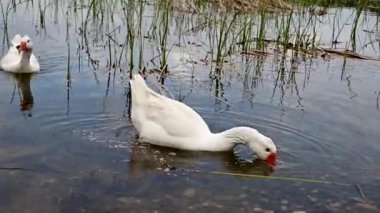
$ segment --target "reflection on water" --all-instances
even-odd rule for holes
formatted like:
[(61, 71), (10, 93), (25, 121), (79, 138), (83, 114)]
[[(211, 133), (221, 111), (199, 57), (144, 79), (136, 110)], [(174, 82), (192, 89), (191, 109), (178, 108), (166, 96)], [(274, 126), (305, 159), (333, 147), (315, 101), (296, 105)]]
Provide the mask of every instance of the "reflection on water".
[(32, 116), (31, 111), (33, 107), (34, 103), (33, 95), (31, 89), (31, 81), (33, 74), (23, 73), (21, 74), (11, 74), (14, 82), (15, 88), (15, 90), (12, 97), (12, 101), (15, 98), (16, 92), (20, 99), (20, 111), (25, 112), (27, 112), (28, 116)]
[(169, 171), (175, 170), (184, 171), (197, 171), (197, 164), (199, 163), (199, 159), (206, 159), (213, 162), (218, 162), (220, 168), (216, 169), (228, 172), (237, 172), (243, 174), (250, 174), (269, 175), (273, 170), (263, 161), (256, 159), (252, 162), (244, 159), (252, 159), (252, 156), (239, 156), (243, 154), (247, 154), (247, 150), (241, 147), (235, 148), (235, 152), (210, 153), (204, 152), (191, 152), (148, 145), (134, 144), (131, 151), (130, 157), (128, 161), (128, 167), (129, 171), (128, 176), (135, 179), (140, 178), (149, 171), (158, 171), (156, 170)]

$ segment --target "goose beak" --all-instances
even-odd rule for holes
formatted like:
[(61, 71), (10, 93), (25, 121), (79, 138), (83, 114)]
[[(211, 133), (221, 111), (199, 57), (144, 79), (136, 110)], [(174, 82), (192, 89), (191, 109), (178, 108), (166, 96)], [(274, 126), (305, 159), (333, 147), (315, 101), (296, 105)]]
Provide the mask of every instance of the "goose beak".
[(266, 160), (266, 161), (268, 164), (269, 165), (272, 167), (275, 167), (276, 165), (276, 154), (274, 153), (270, 153), (272, 154), (269, 154)]
[(21, 42), (20, 47), (20, 51), (26, 51), (28, 49), (27, 44), (26, 42)]

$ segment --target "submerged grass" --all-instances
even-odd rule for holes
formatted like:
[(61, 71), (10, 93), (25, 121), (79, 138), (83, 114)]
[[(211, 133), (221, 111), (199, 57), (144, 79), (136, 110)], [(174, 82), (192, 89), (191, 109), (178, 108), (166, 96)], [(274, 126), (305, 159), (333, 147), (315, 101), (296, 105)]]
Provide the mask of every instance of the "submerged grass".
[(287, 177), (275, 176), (270, 176), (251, 174), (233, 173), (227, 172), (223, 172), (211, 171), (208, 173), (222, 175), (235, 176), (251, 178), (257, 178), (271, 180), (279, 180), (295, 182), (311, 183), (324, 184), (332, 184), (344, 186), (353, 186), (355, 185), (347, 183), (330, 181), (316, 179), (296, 178)]

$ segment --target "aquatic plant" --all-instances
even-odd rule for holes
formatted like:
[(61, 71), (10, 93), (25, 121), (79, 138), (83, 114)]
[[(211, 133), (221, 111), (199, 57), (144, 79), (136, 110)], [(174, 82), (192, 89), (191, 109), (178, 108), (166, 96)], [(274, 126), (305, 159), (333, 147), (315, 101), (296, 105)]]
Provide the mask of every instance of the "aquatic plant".
[[(338, 49), (327, 50), (326, 45), (332, 48), (340, 48), (345, 45), (351, 52), (366, 49), (365, 45), (372, 47), (375, 51), (379, 52), (379, 38), (373, 37), (364, 44), (358, 44), (362, 27), (371, 22), (371, 28), (367, 29), (374, 35), (379, 31), (379, 17), (375, 23), (365, 15), (367, 6), (373, 3), (369, 0), (360, 0), (352, 15), (347, 15), (341, 8), (320, 8), (322, 1), (284, 1), (270, 0), (261, 2), (253, 0), (242, 1), (241, 5), (236, 1), (231, 0), (209, 1), (196, 0), (188, 1), (180, 1), (156, 0), (151, 2), (131, 0), (71, 0), (60, 2), (53, 0), (40, 0), (28, 7), (35, 9), (38, 19), (39, 30), (45, 30), (52, 23), (59, 26), (63, 16), (67, 16), (67, 34), (78, 33), (78, 49), (77, 54), (80, 60), (88, 62), (89, 69), (94, 73), (95, 80), (99, 83), (98, 76), (103, 72), (108, 75), (107, 89), (113, 76), (114, 80), (118, 70), (129, 78), (136, 71), (156, 71), (163, 75), (169, 74), (171, 67), (170, 55), (173, 47), (178, 47), (185, 51), (188, 46), (197, 46), (200, 54), (193, 60), (185, 59), (182, 63), (189, 64), (193, 67), (201, 63), (210, 67), (210, 78), (216, 83), (218, 92), (226, 83), (225, 72), (231, 72), (230, 66), (240, 59), (246, 74), (250, 78), (243, 83), (251, 88), (256, 88), (262, 79), (266, 62), (270, 61), (274, 75), (272, 80), (276, 81), (275, 92), (288, 89), (299, 92), (292, 85), (297, 84), (297, 69), (300, 64), (312, 63), (312, 58), (326, 53), (337, 54)], [(22, 6), (11, 0), (1, 2), (3, 22), (7, 23), (14, 7)], [(332, 25), (331, 35), (321, 35), (321, 21)], [(344, 37), (346, 30), (351, 27), (349, 41)], [(101, 55), (97, 54), (102, 48), (106, 54)], [(9, 41), (7, 37), (3, 35), (3, 41)], [(194, 67), (191, 76), (195, 78)], [(309, 7), (300, 7), (309, 3)], [(72, 43), (67, 47), (72, 49)], [(222, 92), (214, 94), (220, 96)], [(8, 28), (4, 23), (4, 29)]]

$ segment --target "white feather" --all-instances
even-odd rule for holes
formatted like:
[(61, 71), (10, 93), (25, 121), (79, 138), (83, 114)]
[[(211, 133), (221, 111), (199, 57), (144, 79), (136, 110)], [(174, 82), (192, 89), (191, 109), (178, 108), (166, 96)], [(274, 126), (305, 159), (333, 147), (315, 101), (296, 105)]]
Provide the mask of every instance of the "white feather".
[(18, 34), (16, 34), (14, 38), (13, 38), (11, 42), (13, 45), (14, 46), (18, 45), (19, 44), (20, 44), (22, 37)]
[(270, 147), (271, 153), (276, 153), (276, 147), (270, 138), (263, 135), (256, 130), (248, 127), (238, 127), (219, 133), (215, 134), (210, 131), (208, 126), (198, 113), (186, 105), (182, 103), (156, 93), (147, 86), (142, 76), (137, 74), (130, 81), (132, 93), (132, 105), (131, 114), (132, 122), (138, 132), (141, 141), (150, 143), (156, 145), (169, 147), (188, 150), (213, 151), (226, 151), (232, 149), (236, 144), (241, 143), (248, 145), (251, 149), (257, 153), (260, 158), (265, 159), (270, 154), (266, 149)]
[[(27, 36), (21, 37), (18, 33), (12, 40), (11, 42), (13, 46), (11, 46), (7, 53), (0, 61), (0, 68), (4, 71), (18, 73), (30, 73), (39, 72), (40, 68), (39, 62), (35, 56), (32, 51), (32, 43), (30, 42), (30, 38)], [(20, 51), (15, 47), (21, 44), (21, 42), (27, 42), (27, 46), (30, 50), (28, 52), (24, 51)]]
[(197, 113), (183, 103), (172, 100), (155, 92), (146, 86), (145, 82), (140, 75), (135, 75), (134, 80), (131, 80), (132, 94), (132, 120), (142, 139), (157, 145), (168, 146), (177, 148), (192, 149), (191, 146), (180, 142), (192, 140), (200, 140), (203, 135), (211, 134), (207, 125)]

